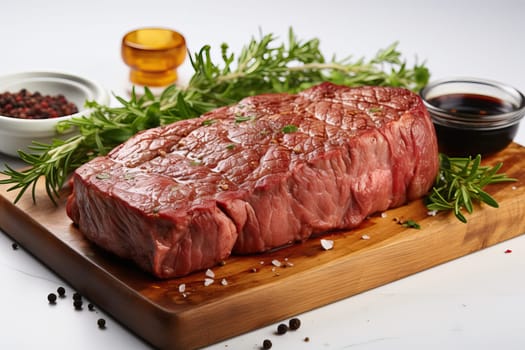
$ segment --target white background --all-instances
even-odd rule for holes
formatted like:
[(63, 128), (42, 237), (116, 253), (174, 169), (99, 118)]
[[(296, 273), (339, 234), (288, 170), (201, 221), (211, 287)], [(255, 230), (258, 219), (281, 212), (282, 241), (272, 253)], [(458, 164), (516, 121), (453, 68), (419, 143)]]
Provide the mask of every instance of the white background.
[[(253, 36), (272, 32), (284, 40), (290, 26), (301, 39), (320, 38), (323, 52), (329, 57), (335, 53), (339, 58), (349, 55), (370, 57), (378, 50), (396, 41), (409, 62), (425, 61), (435, 79), (454, 76), (472, 76), (497, 80), (525, 91), (524, 42), (525, 1), (496, 1), (379, 1), (283, 1), (175, 1), (135, 0), (121, 1), (28, 1), (3, 2), (0, 8), (0, 75), (24, 71), (47, 70), (70, 72), (95, 80), (117, 95), (124, 96), (128, 72), (120, 57), (120, 39), (128, 30), (146, 26), (161, 26), (174, 28), (184, 34), (192, 54), (206, 43), (217, 49), (222, 42), (228, 42), (235, 53)], [(273, 339), (275, 349), (523, 349), (525, 345), (525, 237), (521, 237), (300, 316), (304, 324), (300, 331), (281, 337), (274, 336), (275, 324), (214, 345), (208, 349), (258, 349), (264, 338)], [(0, 349), (145, 349), (150, 348), (101, 310), (75, 312), (68, 301), (50, 307), (45, 297), (60, 285), (66, 286), (71, 297), (71, 288), (23, 249), (12, 250), (10, 237), (0, 233)], [(105, 317), (109, 327), (103, 331), (97, 328), (96, 319)], [(515, 141), (525, 145), (525, 132), (523, 124)], [(183, 79), (191, 74), (188, 60), (180, 72)], [(16, 164), (15, 160), (3, 156), (0, 160)], [(307, 343), (301, 340), (307, 336), (312, 340)], [(514, 251), (510, 254), (503, 253), (508, 248)]]

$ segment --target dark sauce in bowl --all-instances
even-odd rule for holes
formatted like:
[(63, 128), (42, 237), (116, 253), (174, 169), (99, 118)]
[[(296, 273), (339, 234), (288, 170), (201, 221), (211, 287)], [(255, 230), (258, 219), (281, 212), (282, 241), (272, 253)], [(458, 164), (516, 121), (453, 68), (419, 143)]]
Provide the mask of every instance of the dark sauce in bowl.
[(453, 79), (430, 84), (421, 91), (421, 95), (434, 124), (438, 141), (439, 151), (448, 155), (461, 157), (492, 154), (503, 149), (512, 142), (518, 131), (520, 119), (525, 115), (525, 98), (520, 92), (499, 83), (484, 80), (468, 79)]
[(437, 107), (450, 112), (451, 113), (456, 113), (470, 115), (474, 118), (479, 118), (488, 115), (495, 115), (512, 112), (515, 110), (515, 106), (508, 102), (498, 98), (483, 95), (466, 93), (455, 93), (451, 94), (443, 95), (428, 99), (428, 102)]
[[(438, 139), (441, 152), (451, 156), (462, 156), (482, 154), (483, 155), (493, 153), (504, 148), (512, 142), (518, 130), (519, 124), (517, 123), (510, 126), (495, 129), (485, 130), (481, 128), (471, 129), (434, 123)], [(498, 115), (515, 111), (515, 107), (512, 104), (498, 98), (475, 94), (458, 94), (443, 95), (428, 100), (429, 103), (452, 114), (462, 115), (482, 123), (485, 116)]]

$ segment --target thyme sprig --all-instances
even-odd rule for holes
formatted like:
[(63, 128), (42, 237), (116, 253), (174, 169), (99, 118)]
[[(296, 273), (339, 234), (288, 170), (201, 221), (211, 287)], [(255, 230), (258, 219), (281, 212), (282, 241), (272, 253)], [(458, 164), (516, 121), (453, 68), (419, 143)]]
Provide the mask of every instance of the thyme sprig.
[(429, 210), (442, 211), (453, 211), (456, 217), (462, 222), (467, 223), (463, 210), (470, 214), (474, 211), (474, 203), (485, 203), (490, 206), (496, 208), (500, 206), (495, 199), (483, 190), (486, 185), (504, 182), (512, 182), (517, 180), (508, 177), (503, 173), (498, 173), (503, 163), (499, 163), (494, 166), (487, 166), (481, 165), (481, 155), (478, 154), (475, 158), (470, 157), (466, 158), (455, 158), (440, 154), (439, 157), (440, 165), (440, 169), (436, 179), (435, 184), (426, 200), (426, 205)]
[(30, 152), (19, 151), (20, 158), (30, 166), (23, 170), (15, 170), (7, 165), (2, 174), (7, 175), (6, 179), (0, 180), (0, 184), (13, 184), (8, 190), (19, 190), (15, 203), (30, 188), (34, 199), (37, 180), (44, 176), (46, 192), (54, 202), (69, 174), (82, 164), (99, 155), (103, 155), (141, 130), (171, 123), (183, 119), (196, 117), (215, 108), (234, 103), (247, 96), (271, 92), (296, 92), (325, 81), (351, 86), (365, 85), (396, 86), (419, 90), (428, 82), (429, 72), (424, 64), (416, 64), (409, 69), (395, 43), (380, 51), (370, 61), (363, 58), (353, 61), (351, 56), (339, 61), (334, 57), (328, 62), (319, 48), (320, 41), (316, 38), (305, 41), (298, 40), (291, 28), (286, 42), (276, 46), (276, 37), (272, 34), (263, 35), (258, 39), (253, 38), (241, 50), (237, 58), (230, 50), (227, 44), (221, 44), (222, 63), (217, 64), (212, 61), (210, 45), (206, 45), (190, 58), (194, 73), (186, 86), (171, 85), (156, 97), (147, 87), (140, 97), (133, 91), (129, 100), (116, 96), (120, 106), (110, 107), (89, 101), (85, 105), (92, 111), (89, 115), (60, 122), (57, 131), (62, 132), (75, 128), (79, 134), (66, 140), (56, 140), (49, 144), (38, 143), (30, 146)]

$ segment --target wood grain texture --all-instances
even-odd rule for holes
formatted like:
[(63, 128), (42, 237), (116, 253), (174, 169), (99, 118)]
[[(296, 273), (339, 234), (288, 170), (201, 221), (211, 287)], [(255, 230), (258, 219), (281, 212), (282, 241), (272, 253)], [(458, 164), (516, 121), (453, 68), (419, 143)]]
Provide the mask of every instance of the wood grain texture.
[[(89, 299), (117, 319), (135, 333), (156, 347), (170, 349), (190, 349), (202, 347), (382, 285), (525, 233), (525, 148), (512, 143), (507, 149), (485, 160), (485, 163), (504, 162), (502, 170), (519, 181), (489, 186), (487, 190), (501, 204), (499, 209), (479, 205), (466, 224), (461, 223), (451, 214), (428, 215), (422, 201), (415, 201), (399, 208), (387, 211), (385, 217), (379, 215), (372, 216), (357, 229), (347, 232), (330, 233), (322, 237), (334, 240), (334, 249), (326, 251), (320, 245), (320, 237), (276, 251), (259, 255), (230, 257), (224, 265), (214, 268), (215, 282), (209, 286), (204, 286), (204, 270), (182, 278), (165, 281), (157, 280), (141, 272), (128, 262), (117, 259), (87, 242), (65, 214), (64, 204), (68, 189), (64, 189), (60, 205), (56, 208), (47, 199), (41, 182), (38, 187), (36, 206), (29, 196), (16, 205), (12, 203), (16, 193), (6, 191), (8, 186), (0, 186), (0, 227), (14, 239)], [(421, 229), (404, 228), (393, 219), (413, 219), (421, 225)], [(185, 294), (178, 292), (181, 284), (186, 284)], [(276, 259), (282, 264), (279, 268), (271, 263)], [(227, 285), (220, 284), (223, 278), (227, 281)], [(362, 235), (368, 235), (371, 239), (362, 239)]]

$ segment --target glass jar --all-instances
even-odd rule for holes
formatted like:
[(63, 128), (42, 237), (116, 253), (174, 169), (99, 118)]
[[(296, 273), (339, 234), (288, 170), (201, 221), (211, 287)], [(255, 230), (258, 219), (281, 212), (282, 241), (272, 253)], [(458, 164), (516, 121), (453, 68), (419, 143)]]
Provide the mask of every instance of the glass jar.
[(153, 87), (165, 87), (177, 81), (177, 73), (176, 68), (182, 64), (186, 56), (187, 52), (185, 38), (179, 33), (170, 29), (160, 28), (141, 28), (130, 32), (124, 35), (121, 46), (121, 54), (124, 61), (130, 68), (130, 81), (134, 85)]
[(525, 114), (525, 97), (521, 92), (514, 88), (501, 83), (489, 80), (473, 78), (451, 78), (432, 82), (422, 89), (420, 94), (435, 126), (440, 152), (452, 156), (471, 156), (492, 154), (503, 149), (512, 142), (518, 130), (520, 121)]

